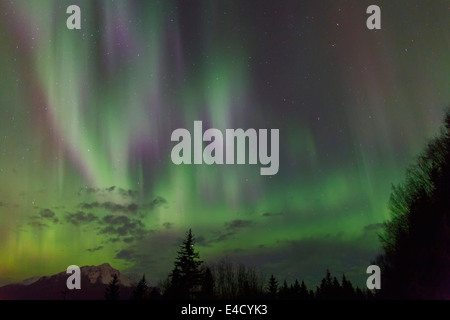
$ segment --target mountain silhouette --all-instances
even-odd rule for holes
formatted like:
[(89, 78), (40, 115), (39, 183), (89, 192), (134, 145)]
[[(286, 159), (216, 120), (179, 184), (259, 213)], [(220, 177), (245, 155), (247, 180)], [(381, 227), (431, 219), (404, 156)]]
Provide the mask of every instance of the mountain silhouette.
[(65, 272), (66, 271), (50, 276), (36, 277), (24, 280), (23, 282), (6, 285), (0, 288), (0, 299), (3, 300), (98, 300), (104, 300), (105, 289), (112, 279), (115, 273), (119, 279), (120, 293), (120, 298), (126, 300), (130, 298), (136, 283), (131, 280), (112, 267), (107, 263), (97, 266), (85, 266), (80, 268), (81, 272), (81, 290), (68, 290), (66, 284), (67, 279), (72, 275)]

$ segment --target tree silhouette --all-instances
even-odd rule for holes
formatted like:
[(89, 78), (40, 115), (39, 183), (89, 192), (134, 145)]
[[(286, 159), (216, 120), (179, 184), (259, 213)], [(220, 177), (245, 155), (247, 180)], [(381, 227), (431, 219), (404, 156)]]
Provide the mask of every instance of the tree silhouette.
[[(314, 298), (314, 296), (309, 293), (307, 288), (304, 282), (303, 280), (299, 288), (298, 295), (299, 299), (306, 300), (308, 300)], [(294, 285), (294, 288), (299, 285), (297, 279)]]
[(109, 284), (106, 288), (105, 297), (106, 300), (119, 300), (119, 290), (120, 290), (119, 286), (119, 282), (118, 278), (116, 274), (115, 275), (114, 273), (113, 278)]
[(273, 274), (272, 274), (269, 280), (267, 291), (267, 296), (268, 294), (269, 299), (275, 299), (277, 298), (278, 288), (278, 282), (276, 279)]
[(208, 267), (207, 266), (203, 272), (203, 274), (201, 286), (200, 298), (206, 300), (214, 300), (215, 298), (215, 291), (214, 293), (215, 287), (215, 281), (210, 268)]
[(175, 262), (175, 266), (170, 276), (169, 297), (175, 299), (195, 299), (199, 293), (202, 278), (200, 268), (202, 261), (199, 260), (199, 253), (195, 251), (194, 245), (196, 244), (191, 229), (187, 233), (186, 238), (180, 248)]
[(144, 274), (142, 278), (139, 282), (137, 286), (133, 292), (133, 296), (132, 299), (135, 300), (143, 300), (147, 298), (148, 292), (148, 287), (146, 279)]
[(211, 265), (211, 270), (215, 280), (215, 295), (217, 299), (233, 300), (234, 299), (262, 299), (265, 295), (265, 283), (260, 273), (254, 268), (247, 268), (243, 263), (236, 266), (228, 259), (222, 259)]
[(363, 291), (362, 291), (358, 286), (355, 291), (355, 299), (358, 300), (365, 300), (365, 296)]
[(289, 288), (286, 280), (284, 280), (283, 285), (280, 287), (279, 292), (279, 298), (283, 300), (288, 299), (290, 297), (292, 290), (292, 288)]
[(162, 296), (162, 295), (159, 288), (154, 287), (150, 290), (149, 295), (149, 300), (161, 300)]
[[(229, 300), (242, 299), (246, 300), (253, 299), (311, 300), (318, 299), (356, 299), (365, 300), (374, 298), (372, 292), (358, 288), (354, 288), (350, 281), (343, 275), (341, 285), (336, 277), (332, 276), (329, 270), (326, 270), (326, 274), (316, 291), (309, 290), (303, 281), (295, 280), (294, 284), (289, 285), (285, 279), (280, 287), (274, 274), (271, 275), (266, 285), (261, 274), (254, 268), (248, 268), (242, 264), (236, 265), (228, 259), (222, 259), (212, 264), (205, 265), (199, 258), (199, 253), (194, 250), (195, 240), (190, 229), (186, 234), (186, 238), (181, 245), (174, 263), (174, 268), (168, 277), (161, 279), (159, 284), (162, 289), (162, 293), (154, 287), (150, 294), (150, 299), (196, 299), (213, 300), (218, 299)], [(133, 296), (139, 296), (140, 287), (139, 283)], [(145, 276), (140, 283), (145, 288)]]
[(346, 279), (345, 274), (344, 274), (342, 278), (342, 299), (354, 299), (355, 297), (355, 291), (351, 282)]
[(316, 297), (319, 299), (331, 299), (333, 298), (332, 289), (332, 280), (330, 271), (327, 268), (325, 278), (322, 279), (321, 282), (320, 286), (317, 288), (316, 293)]
[(391, 220), (385, 223), (384, 232), (380, 237), (383, 247), (383, 254), (378, 257), (377, 263), (382, 270), (382, 289), (380, 294), (382, 298), (425, 299), (446, 299), (450, 298), (450, 242), (450, 109), (446, 115), (443, 128), (438, 136), (431, 140), (413, 165), (408, 168), (404, 182), (393, 188), (389, 204)]

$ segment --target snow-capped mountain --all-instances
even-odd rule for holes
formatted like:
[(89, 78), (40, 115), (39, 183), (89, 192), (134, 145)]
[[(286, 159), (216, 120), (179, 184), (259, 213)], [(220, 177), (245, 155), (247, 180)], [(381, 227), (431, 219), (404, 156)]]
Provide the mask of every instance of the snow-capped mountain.
[(84, 266), (80, 268), (81, 274), (81, 290), (68, 290), (66, 284), (67, 278), (71, 276), (65, 272), (66, 271), (50, 276), (36, 277), (25, 280), (20, 283), (11, 284), (0, 288), (0, 299), (13, 300), (19, 299), (32, 300), (59, 300), (63, 299), (72, 300), (89, 300), (104, 299), (104, 294), (107, 286), (112, 279), (115, 273), (119, 279), (120, 291), (120, 299), (129, 299), (135, 286), (134, 282), (106, 263), (99, 266)]
[(123, 275), (117, 270), (113, 268), (107, 263), (97, 266), (89, 266), (81, 267), (81, 277), (88, 277), (91, 284), (100, 283), (105, 284), (105, 285), (110, 283), (115, 273), (118, 277), (121, 285), (127, 287), (131, 287), (135, 285), (134, 282)]

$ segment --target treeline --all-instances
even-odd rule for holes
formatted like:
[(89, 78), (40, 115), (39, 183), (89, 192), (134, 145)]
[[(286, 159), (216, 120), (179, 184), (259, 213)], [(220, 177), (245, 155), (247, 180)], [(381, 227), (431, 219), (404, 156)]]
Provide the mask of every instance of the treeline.
[[(174, 268), (167, 278), (162, 281), (158, 287), (149, 288), (144, 275), (135, 288), (131, 299), (138, 300), (157, 300), (161, 299), (174, 300), (255, 300), (260, 299), (301, 300), (320, 300), (335, 299), (363, 300), (375, 298), (371, 291), (355, 288), (349, 280), (343, 274), (341, 282), (327, 270), (319, 286), (314, 289), (308, 289), (304, 281), (288, 284), (286, 280), (281, 283), (273, 275), (266, 281), (262, 273), (256, 269), (247, 267), (242, 264), (236, 265), (224, 259), (214, 264), (206, 264), (199, 259), (199, 253), (195, 251), (195, 241), (190, 229), (185, 239), (179, 250), (174, 264)], [(105, 298), (109, 300), (119, 299), (119, 288), (116, 276), (106, 288)]]
[(404, 181), (393, 188), (389, 204), (391, 219), (385, 225), (384, 231), (381, 235), (381, 240), (383, 252), (377, 259), (375, 263), (380, 266), (382, 275), (382, 289), (380, 294), (383, 299), (450, 299), (450, 149), (450, 107), (447, 112), (440, 133), (428, 142), (423, 151), (418, 157), (413, 165), (408, 167)]

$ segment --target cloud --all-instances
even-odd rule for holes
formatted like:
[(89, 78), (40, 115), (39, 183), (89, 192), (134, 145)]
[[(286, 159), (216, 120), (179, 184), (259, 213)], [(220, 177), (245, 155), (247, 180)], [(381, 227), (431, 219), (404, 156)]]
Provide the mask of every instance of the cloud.
[(165, 223), (163, 223), (163, 227), (166, 229), (171, 229), (174, 225), (173, 223), (167, 222)]
[(109, 201), (103, 202), (89, 202), (91, 203), (84, 202), (80, 203), (79, 207), (83, 210), (102, 209), (114, 213), (136, 214), (140, 210), (153, 210), (163, 205), (167, 204), (167, 200), (161, 197), (157, 197), (147, 203), (140, 205), (136, 203), (121, 204)]
[[(225, 223), (225, 230), (222, 232), (216, 233), (216, 234), (213, 238), (208, 240), (202, 237), (200, 237), (197, 241), (197, 243), (202, 245), (204, 246), (208, 246), (213, 243), (216, 243), (224, 241), (228, 239), (238, 233), (240, 229), (248, 227), (253, 225), (255, 223), (249, 220), (244, 220), (236, 219), (238, 220), (233, 220), (229, 222)], [(198, 241), (200, 239), (202, 241)]]
[(143, 222), (142, 223), (139, 219), (131, 218), (125, 215), (116, 215), (110, 214), (100, 217), (92, 213), (87, 213), (83, 211), (79, 211), (74, 213), (66, 213), (65, 219), (67, 222), (75, 226), (90, 224), (94, 224), (97, 235), (105, 235), (110, 236), (108, 240), (112, 243), (122, 241), (126, 243), (131, 243), (138, 239), (142, 238), (144, 235), (152, 232), (152, 230), (148, 230)]
[(270, 213), (269, 212), (262, 214), (263, 217), (267, 217), (280, 216), (284, 214), (285, 213)]
[(130, 243), (134, 241), (136, 239), (133, 237), (126, 237), (128, 238), (124, 238), (123, 241), (126, 243)]
[(233, 220), (233, 221), (224, 224), (228, 230), (236, 231), (234, 230), (246, 227), (247, 227), (253, 224), (253, 222), (249, 220)]
[(162, 197), (158, 196), (159, 197), (156, 197), (150, 202), (144, 205), (143, 206), (144, 210), (145, 209), (153, 210), (159, 207), (168, 203), (167, 200)]
[(196, 244), (198, 244), (200, 246), (206, 247), (210, 247), (210, 244), (205, 237), (201, 236), (197, 237), (195, 239)]
[(376, 224), (372, 224), (364, 226), (364, 231), (368, 231), (377, 230), (382, 228), (386, 225), (383, 223), (378, 223)]
[(82, 211), (79, 211), (75, 213), (68, 213), (66, 216), (66, 221), (76, 226), (83, 224), (90, 223), (98, 220), (98, 217), (94, 215), (91, 213), (86, 213)]
[(132, 198), (136, 198), (138, 194), (138, 192), (134, 190), (127, 190), (120, 188), (119, 187), (118, 192), (121, 196), (127, 198), (125, 197)]
[(149, 231), (145, 229), (144, 224), (140, 221), (136, 219), (131, 219), (126, 216), (120, 216), (106, 215), (99, 223), (104, 226), (99, 231), (100, 234), (105, 234), (117, 236), (122, 237), (128, 236), (132, 236), (137, 238), (141, 237)]
[[(146, 269), (150, 267), (154, 268), (155, 265), (159, 265), (159, 260), (157, 264), (157, 262), (154, 258), (150, 257), (147, 253), (142, 254), (137, 252), (133, 249), (127, 248), (128, 249), (123, 249), (117, 252), (115, 259), (117, 259), (124, 260), (128, 262), (132, 262), (136, 265), (134, 266), (139, 266), (140, 271), (139, 272), (139, 273), (143, 273)], [(133, 268), (132, 268), (127, 271), (133, 270)], [(144, 270), (140, 269), (143, 268)]]
[(126, 204), (124, 205), (115, 203), (108, 201), (108, 202), (99, 203), (101, 202), (84, 203), (80, 203), (80, 208), (85, 210), (98, 209), (98, 208), (103, 209), (109, 211), (113, 213), (117, 212), (126, 213), (135, 213), (138, 211), (139, 207), (138, 205), (134, 203)]
[(41, 209), (37, 215), (30, 216), (30, 220), (31, 220), (28, 224), (36, 228), (41, 228), (48, 227), (48, 224), (57, 224), (59, 221), (58, 216), (57, 218), (55, 212), (49, 209)]
[(102, 188), (97, 188), (89, 187), (81, 188), (78, 193), (79, 196), (83, 195), (81, 194), (90, 195), (94, 194), (97, 195), (102, 195), (107, 196), (105, 195), (115, 194), (119, 195), (124, 198), (136, 198), (138, 194), (139, 193), (135, 190), (128, 190), (114, 186), (110, 186), (112, 187)]
[(103, 249), (103, 246), (99, 246), (94, 248), (89, 249), (85, 249), (87, 250), (85, 251), (92, 252), (98, 251)]
[(120, 259), (130, 261), (134, 260), (134, 251), (132, 250), (126, 249), (122, 249), (124, 250), (121, 250), (116, 254), (115, 259)]
[(60, 220), (56, 217), (55, 212), (51, 211), (53, 210), (48, 209), (44, 209), (39, 212), (40, 217), (46, 220), (49, 220), (53, 222), (54, 223), (56, 223)]
[[(48, 225), (39, 221), (34, 220), (28, 223), (28, 224), (33, 227), (40, 229), (47, 227), (48, 227)], [(34, 218), (33, 216), (32, 218)]]

